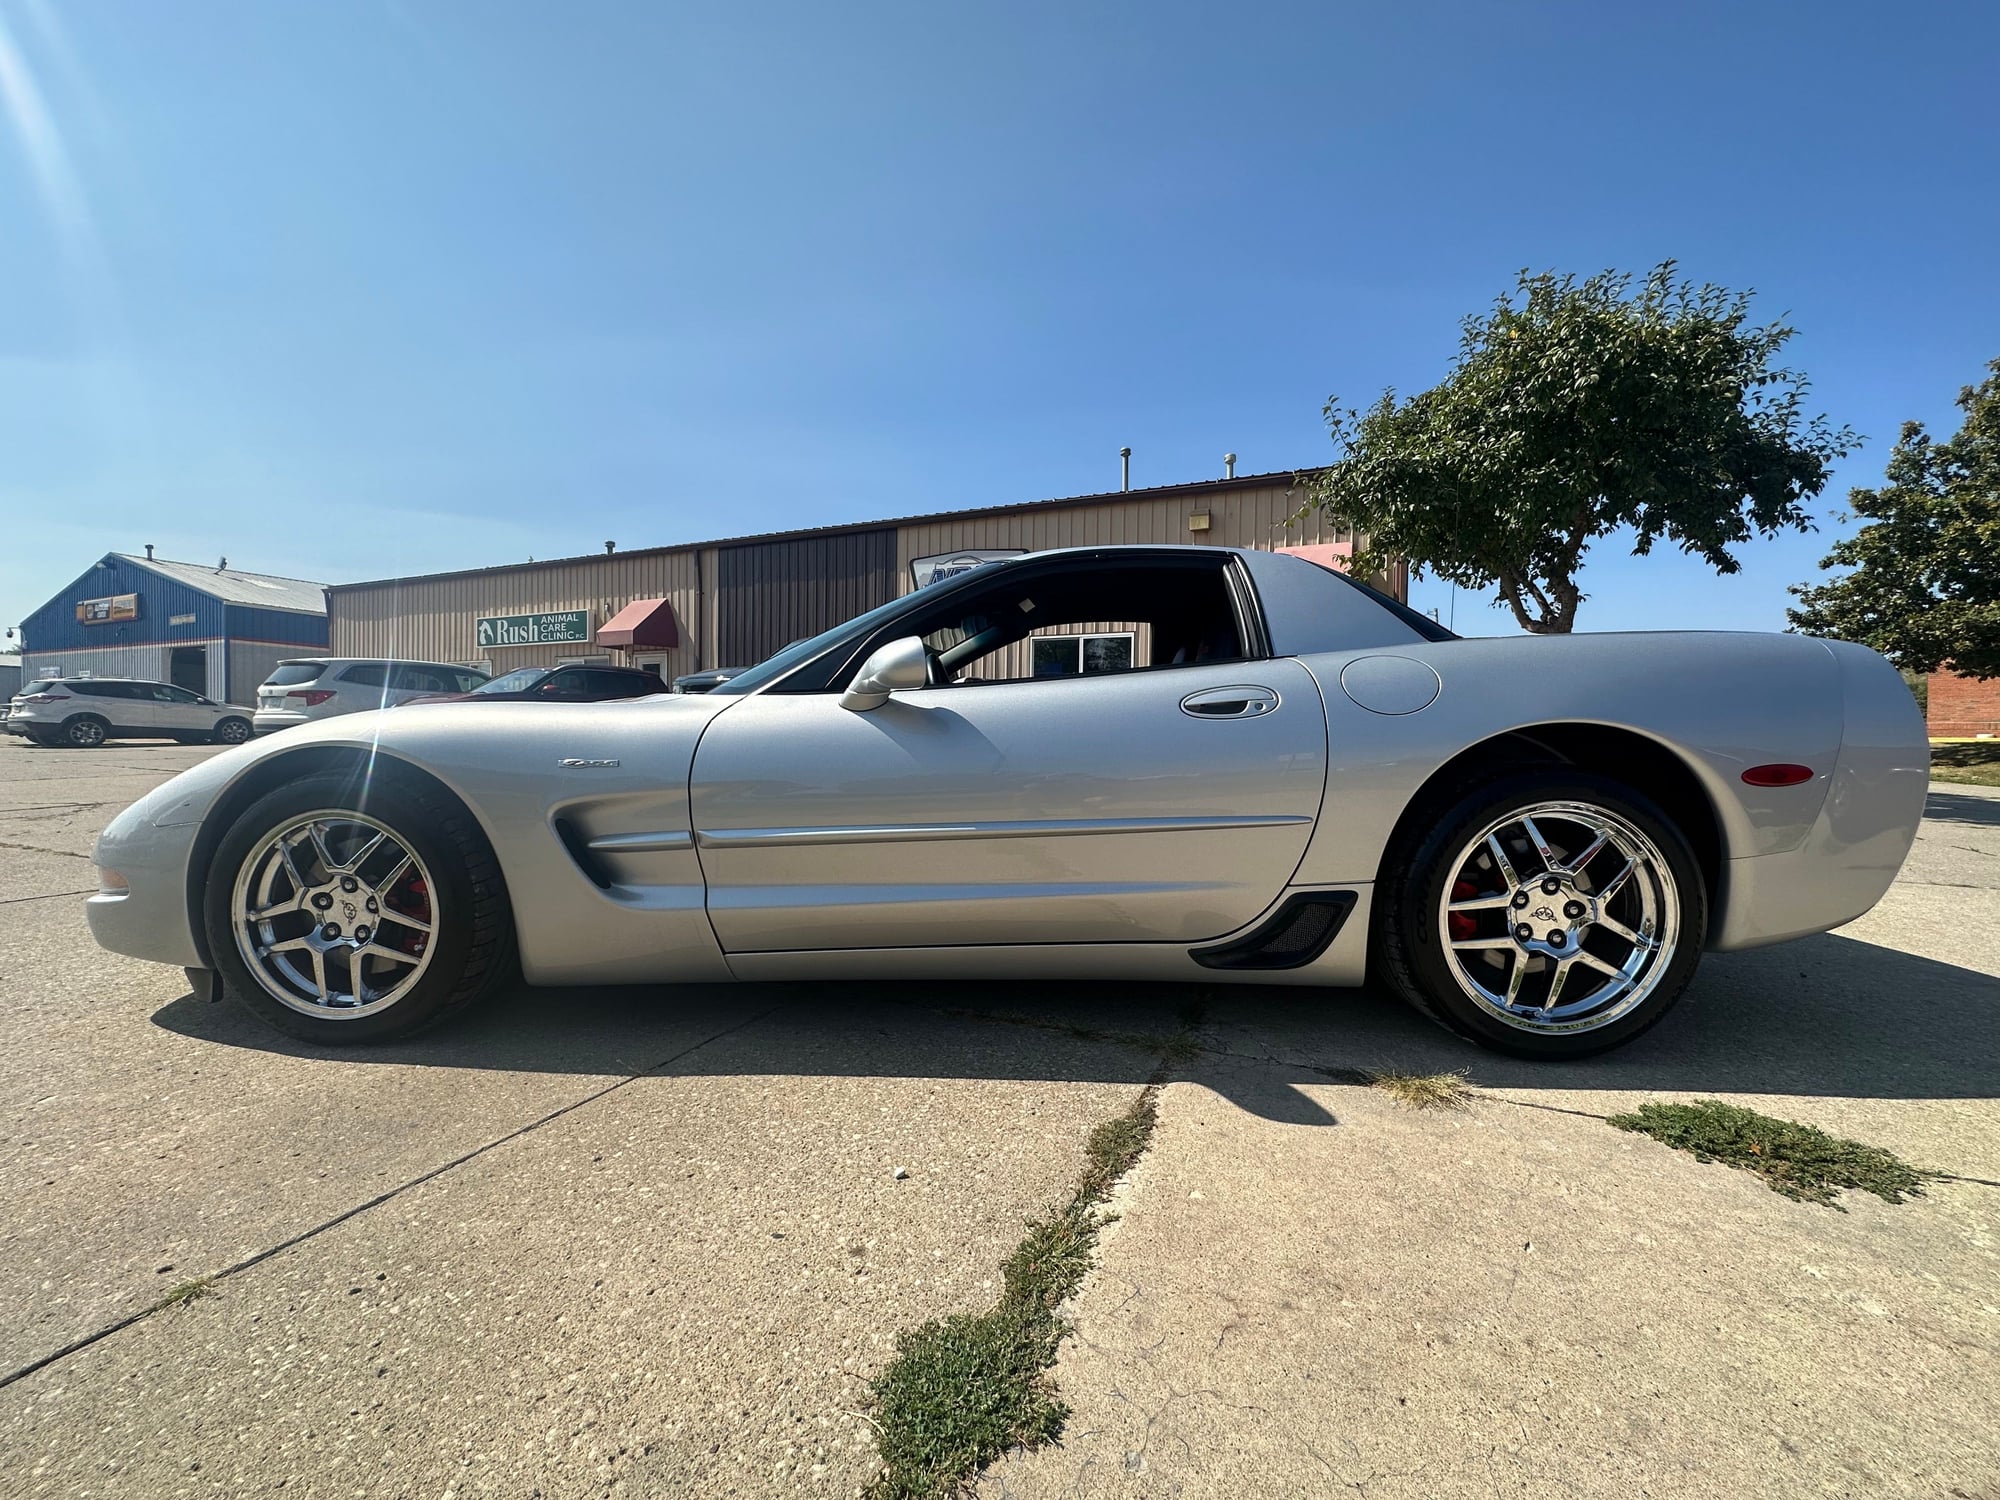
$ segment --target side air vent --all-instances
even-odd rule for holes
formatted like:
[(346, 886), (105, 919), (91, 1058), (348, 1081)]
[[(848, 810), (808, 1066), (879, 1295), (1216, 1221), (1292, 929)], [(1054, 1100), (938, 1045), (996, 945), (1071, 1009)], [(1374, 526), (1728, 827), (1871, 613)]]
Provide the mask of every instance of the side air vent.
[(1207, 968), (1232, 970), (1278, 970), (1302, 967), (1320, 957), (1342, 928), (1357, 899), (1354, 891), (1301, 892), (1288, 899), (1269, 919), (1245, 936), (1230, 943), (1190, 951), (1190, 957)]
[(577, 867), (600, 889), (609, 889), (614, 883), (605, 869), (602, 862), (590, 849), (587, 837), (570, 819), (559, 817), (553, 820), (554, 830)]

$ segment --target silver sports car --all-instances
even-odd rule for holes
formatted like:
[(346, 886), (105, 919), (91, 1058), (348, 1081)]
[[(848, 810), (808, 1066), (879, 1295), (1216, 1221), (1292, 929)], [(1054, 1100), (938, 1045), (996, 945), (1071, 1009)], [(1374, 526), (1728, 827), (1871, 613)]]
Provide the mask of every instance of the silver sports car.
[(793, 646), (708, 693), (581, 705), (471, 702), (341, 717), (222, 753), (127, 808), (102, 835), (89, 922), (105, 948), (190, 969), (287, 1032), (327, 1043), (398, 1037), (452, 1014), (516, 972), (538, 986), (845, 977), (1072, 977), (1355, 986), (1372, 971), (1426, 1015), (1486, 1045), (1529, 1056), (1572, 1057), (1624, 1043), (1659, 1020), (1689, 983), (1701, 953), (1770, 944), (1848, 922), (1881, 898), (1912, 844), (1927, 783), (1927, 739), (1911, 695), (1884, 659), (1856, 645), (1774, 634), (1672, 633), (1466, 640), (1342, 575), (1285, 554), (1184, 546), (1080, 548), (986, 563)]

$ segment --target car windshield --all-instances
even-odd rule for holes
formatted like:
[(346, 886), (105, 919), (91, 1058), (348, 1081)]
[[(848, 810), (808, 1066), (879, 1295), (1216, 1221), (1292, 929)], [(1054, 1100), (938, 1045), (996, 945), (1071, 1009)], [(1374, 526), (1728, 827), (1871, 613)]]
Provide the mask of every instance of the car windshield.
[(475, 695), (516, 693), (530, 690), (551, 671), (546, 668), (523, 668), (504, 674), (485, 683), (473, 690)]
[(852, 633), (864, 633), (883, 621), (912, 606), (914, 597), (905, 595), (812, 637), (792, 643), (758, 664), (719, 684), (711, 690), (714, 696), (735, 696), (750, 693), (810, 660)]

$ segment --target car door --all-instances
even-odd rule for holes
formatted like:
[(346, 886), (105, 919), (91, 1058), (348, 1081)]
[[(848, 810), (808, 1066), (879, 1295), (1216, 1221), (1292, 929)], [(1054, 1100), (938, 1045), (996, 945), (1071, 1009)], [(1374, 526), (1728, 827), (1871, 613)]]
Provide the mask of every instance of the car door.
[(214, 707), (204, 704), (198, 695), (170, 684), (150, 684), (150, 689), (157, 726), (165, 733), (204, 733), (212, 730), (219, 715)]
[(756, 694), (732, 705), (707, 727), (691, 777), (691, 809), (715, 932), (727, 952), (1027, 943), (1198, 942), (1242, 928), (1278, 898), (1305, 852), (1321, 797), (1326, 767), (1326, 720), (1315, 679), (1294, 659), (1259, 659), (900, 692), (871, 712), (852, 712), (834, 692)]

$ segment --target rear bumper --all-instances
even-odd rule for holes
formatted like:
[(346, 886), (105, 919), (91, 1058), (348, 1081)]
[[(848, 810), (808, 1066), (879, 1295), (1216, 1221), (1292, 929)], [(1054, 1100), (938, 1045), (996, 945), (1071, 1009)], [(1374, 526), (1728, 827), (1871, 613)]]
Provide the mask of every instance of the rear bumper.
[(259, 709), (251, 715), (253, 728), (257, 734), (267, 734), (313, 722), (312, 718), (304, 712), (293, 710), (269, 710)]
[(1719, 894), (1720, 921), (1709, 946), (1718, 951), (1752, 948), (1837, 927), (1867, 912), (1884, 896), (1911, 850), (1921, 819), (1929, 778), (1929, 747), (1923, 720), (1907, 688), (1886, 661), (1865, 647), (1826, 641), (1841, 667), (1846, 709), (1843, 742), (1821, 811), (1804, 843), (1789, 851), (1729, 860)]

